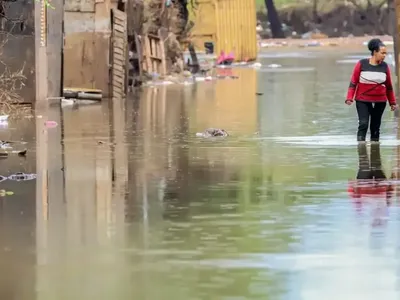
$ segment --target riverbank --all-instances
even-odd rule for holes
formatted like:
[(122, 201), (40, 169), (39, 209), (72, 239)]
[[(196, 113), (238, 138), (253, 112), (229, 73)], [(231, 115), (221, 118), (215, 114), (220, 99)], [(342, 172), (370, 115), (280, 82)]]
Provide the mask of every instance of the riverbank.
[(371, 38), (379, 38), (386, 44), (389, 51), (393, 51), (393, 41), (392, 36), (384, 35), (382, 36), (374, 36), (352, 37), (333, 38), (315, 39), (264, 39), (259, 41), (260, 52), (273, 51), (292, 51), (294, 50), (299, 51), (303, 50), (310, 51), (310, 50), (317, 51), (335, 51), (358, 52), (367, 50), (366, 45)]

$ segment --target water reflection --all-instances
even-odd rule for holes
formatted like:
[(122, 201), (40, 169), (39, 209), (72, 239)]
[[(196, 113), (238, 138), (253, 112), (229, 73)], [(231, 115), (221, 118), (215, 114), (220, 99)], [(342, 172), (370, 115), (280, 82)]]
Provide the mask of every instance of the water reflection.
[[(0, 182), (4, 189), (15, 191), (15, 198), (0, 198), (3, 225), (0, 229), (0, 249), (16, 249), (5, 253), (0, 263), (10, 271), (13, 281), (0, 276), (5, 299), (59, 299), (202, 299), (336, 299), (338, 292), (343, 299), (395, 299), (398, 294), (398, 234), (399, 216), (394, 195), (389, 196), (389, 176), (397, 161), (392, 159), (396, 143), (376, 145), (358, 147), (349, 142), (357, 124), (347, 122), (355, 114), (339, 100), (347, 84), (352, 66), (338, 65), (335, 57), (301, 60), (289, 57), (279, 63), (286, 66), (315, 68), (313, 72), (269, 73), (243, 68), (231, 70), (239, 78), (200, 83), (185, 87), (165, 86), (144, 89), (140, 95), (132, 95), (127, 101), (115, 99), (110, 103), (69, 107), (52, 106), (37, 114), (35, 126), (31, 123), (25, 130), (36, 128), (36, 141), (30, 141), (30, 149), (36, 149), (36, 155), (2, 161), (10, 171), (3, 176), (18, 172), (37, 173), (37, 180)], [(229, 138), (214, 140), (197, 138), (195, 134), (209, 127), (225, 128), (230, 134)], [(388, 113), (383, 120), (383, 132), (390, 136), (393, 120)], [(56, 121), (58, 126), (50, 129), (44, 126), (45, 120)], [(390, 199), (389, 214), (381, 214), (386, 208), (386, 198)], [(276, 57), (265, 58), (264, 64), (276, 63)], [(298, 143), (284, 141), (288, 136), (302, 140)], [(353, 187), (351, 202), (345, 189)], [(375, 220), (384, 220), (378, 226), (371, 226)], [(355, 204), (362, 208), (361, 213), (355, 213)], [(36, 170), (27, 167), (36, 160)], [(36, 183), (36, 203), (32, 197)], [(332, 71), (330, 76), (325, 75), (328, 68)], [(261, 98), (255, 92), (265, 92)]]
[(366, 143), (360, 143), (358, 146), (359, 166), (356, 178), (357, 179), (349, 184), (349, 192), (353, 200), (355, 206), (358, 212), (361, 212), (370, 206), (371, 208), (372, 222), (372, 226), (382, 225), (387, 222), (386, 218), (388, 215), (388, 208), (390, 205), (394, 190), (391, 182), (387, 180), (387, 178), (382, 167), (380, 149), (380, 143), (371, 143), (370, 158), (368, 155)]

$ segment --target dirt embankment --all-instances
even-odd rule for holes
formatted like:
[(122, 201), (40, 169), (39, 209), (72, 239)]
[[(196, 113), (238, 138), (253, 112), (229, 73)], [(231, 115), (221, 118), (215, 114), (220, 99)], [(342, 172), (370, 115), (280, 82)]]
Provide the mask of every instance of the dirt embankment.
[[(360, 53), (365, 52), (366, 56), (369, 53), (365, 44), (368, 41), (372, 38), (379, 38), (387, 45), (389, 52), (393, 52), (393, 46), (392, 37), (387, 35), (381, 36), (371, 36), (335, 38), (313, 39), (264, 39), (259, 42), (260, 50), (263, 52), (273, 51), (274, 52), (278, 51), (282, 52), (289, 51), (316, 51), (333, 52)], [(318, 42), (317, 46), (312, 43)]]
[[(310, 31), (318, 31), (329, 37), (338, 37), (391, 34), (394, 26), (393, 11), (389, 9), (386, 5), (382, 6), (375, 6), (365, 7), (350, 5), (340, 5), (326, 12), (318, 12), (317, 16), (314, 15), (312, 6), (290, 7), (279, 10), (280, 19), (283, 25), (287, 37), (298, 37)], [(261, 37), (264, 39), (269, 37), (268, 22), (266, 13), (259, 11), (258, 18), (262, 23), (264, 30)]]

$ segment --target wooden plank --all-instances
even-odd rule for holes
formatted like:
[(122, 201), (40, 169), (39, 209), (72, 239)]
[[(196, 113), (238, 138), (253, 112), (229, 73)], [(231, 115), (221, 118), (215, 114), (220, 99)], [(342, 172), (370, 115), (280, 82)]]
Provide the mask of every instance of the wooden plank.
[[(118, 54), (113, 58), (113, 61), (112, 59), (113, 64), (123, 66), (121, 65), (125, 65), (125, 61), (124, 56), (120, 55), (122, 54)], [(116, 56), (118, 55), (118, 57)]]
[(126, 43), (126, 38), (124, 33), (116, 31), (113, 32), (114, 37), (114, 41), (117, 41), (121, 43)]
[(114, 53), (116, 54), (125, 55), (125, 53), (124, 49), (118, 48), (119, 47), (114, 47)]
[(115, 91), (113, 86), (113, 94), (114, 94), (113, 98), (118, 98), (116, 99), (121, 98), (125, 97), (124, 96), (122, 93), (120, 88), (116, 88)]
[(126, 27), (126, 20), (123, 20), (115, 18), (114, 21), (114, 25), (116, 25), (120, 26), (124, 28)]
[(124, 84), (124, 78), (121, 76), (114, 76), (113, 78), (113, 82), (117, 82), (123, 84)]
[(114, 18), (122, 19), (126, 19), (126, 13), (114, 8), (113, 11)]
[(114, 30), (118, 32), (125, 32), (127, 31), (124, 31), (124, 27), (123, 26), (118, 24), (114, 24)]
[(123, 86), (119, 85), (117, 86), (113, 84), (112, 86), (114, 91), (116, 91), (112, 94), (117, 95), (118, 92), (119, 95), (117, 96), (121, 96), (124, 95), (123, 90), (124, 90)]
[(113, 48), (115, 49), (119, 49), (124, 53), (126, 45), (126, 42), (125, 44), (121, 44), (117, 43), (119, 44), (115, 44)]
[(125, 72), (120, 69), (118, 69), (114, 68), (113, 73), (113, 74), (115, 77), (119, 77), (123, 78), (125, 76), (124, 74)]
[(118, 31), (114, 30), (113, 32), (114, 36), (114, 40), (120, 40), (121, 42), (125, 41), (125, 33)]
[(127, 40), (123, 38), (125, 37), (120, 33), (121, 35), (119, 38), (118, 33), (113, 32), (115, 33), (112, 35), (114, 35), (113, 44), (118, 47), (125, 50), (125, 45), (127, 42)]
[(114, 22), (117, 23), (117, 22), (121, 23), (125, 23), (127, 21), (125, 16), (123, 17), (119, 16), (119, 14), (115, 15), (114, 13)]
[(126, 43), (119, 40), (114, 40), (113, 47), (116, 48), (120, 48), (123, 52), (125, 49), (125, 47)]
[(125, 97), (124, 96), (123, 91), (122, 93), (122, 88), (118, 87), (113, 87), (113, 90), (115, 90), (114, 95), (114, 97), (121, 98)]
[(113, 83), (112, 88), (113, 86), (113, 90), (121, 94), (122, 95), (123, 93), (120, 85), (116, 84)]
[(118, 78), (120, 79), (118, 80), (122, 80), (124, 77), (124, 73), (118, 72), (120, 73), (114, 73), (113, 75), (113, 79)]
[(119, 89), (121, 92), (122, 93), (123, 93), (124, 87), (124, 82), (113, 81), (113, 83), (112, 84), (115, 90)]
[(116, 57), (117, 59), (125, 61), (125, 51), (122, 51), (124, 50), (119, 48), (115, 48), (113, 49), (114, 53), (113, 57)]
[(125, 57), (120, 54), (116, 54), (113, 59), (113, 63), (121, 65), (125, 65)]
[(125, 73), (124, 69), (121, 69), (123, 68), (119, 66), (118, 68), (114, 68), (113, 71), (113, 75), (115, 75), (115, 76), (123, 78), (125, 76), (124, 73)]
[(122, 65), (116, 65), (114, 66), (114, 70), (117, 74), (117, 72), (121, 72), (122, 76), (121, 74), (122, 77), (124, 73), (124, 67), (123, 69)]
[(114, 69), (115, 72), (114, 72), (116, 75), (118, 71), (120, 75), (122, 77), (126, 76), (124, 75), (125, 73), (124, 65), (120, 64), (115, 64)]
[(156, 35), (152, 34), (149, 33), (148, 36), (149, 38), (159, 41), (160, 39), (160, 37)]
[(120, 54), (116, 54), (113, 59), (113, 62), (117, 64), (124, 65), (125, 65), (125, 57)]
[(151, 60), (149, 54), (150, 56), (150, 43), (148, 35), (143, 38), (145, 39), (144, 48), (144, 53), (146, 56), (146, 70), (148, 73), (152, 73), (153, 72), (152, 67)]
[(47, 74), (47, 79), (48, 97), (57, 97), (62, 96), (63, 82), (63, 56), (62, 56), (64, 44), (63, 33), (63, 24), (64, 14), (63, 1), (59, 0), (52, 0), (51, 3), (55, 8), (46, 10), (47, 32), (47, 57), (48, 61), (47, 66), (48, 67)]
[(125, 63), (124, 61), (115, 61), (114, 59), (113, 63), (116, 70), (120, 69), (118, 70), (120, 70), (124, 69)]

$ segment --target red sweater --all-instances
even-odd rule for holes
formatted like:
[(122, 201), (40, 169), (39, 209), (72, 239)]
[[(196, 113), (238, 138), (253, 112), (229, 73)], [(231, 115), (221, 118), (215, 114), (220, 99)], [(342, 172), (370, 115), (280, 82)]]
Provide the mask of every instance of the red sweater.
[(351, 101), (356, 100), (356, 101), (375, 102), (384, 102), (389, 101), (389, 105), (395, 105), (396, 101), (392, 84), (390, 68), (384, 61), (378, 65), (371, 65), (368, 58), (359, 61), (355, 66), (352, 75), (346, 99)]

